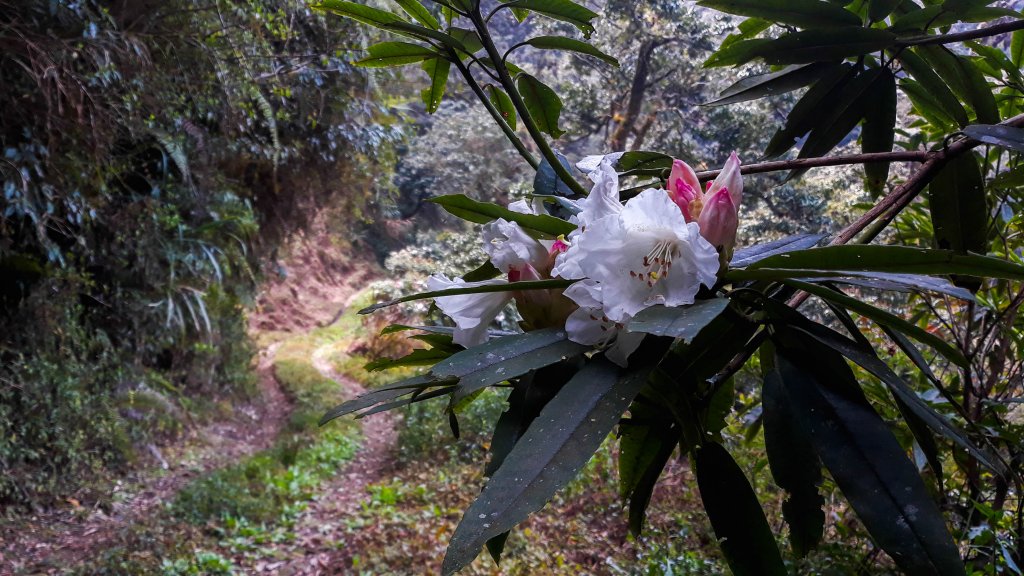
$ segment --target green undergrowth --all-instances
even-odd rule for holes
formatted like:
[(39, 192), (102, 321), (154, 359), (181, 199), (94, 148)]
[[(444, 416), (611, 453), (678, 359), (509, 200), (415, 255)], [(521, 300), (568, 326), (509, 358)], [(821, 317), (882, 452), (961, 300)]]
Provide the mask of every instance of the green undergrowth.
[(81, 574), (158, 574), (173, 575), (245, 573), (244, 566), (262, 558), (275, 557), (277, 544), (295, 541), (295, 524), (320, 488), (350, 460), (358, 448), (361, 436), (359, 423), (346, 419), (321, 428), (317, 422), (326, 410), (345, 399), (339, 384), (323, 376), (313, 363), (314, 353), (326, 346), (328, 362), (334, 357), (333, 350), (347, 350), (351, 343), (366, 336), (354, 305), (335, 324), (281, 341), (275, 353), (273, 372), (292, 407), (280, 434), (270, 448), (201, 477), (186, 485), (160, 513), (122, 533), (119, 546), (115, 546), (81, 569)]

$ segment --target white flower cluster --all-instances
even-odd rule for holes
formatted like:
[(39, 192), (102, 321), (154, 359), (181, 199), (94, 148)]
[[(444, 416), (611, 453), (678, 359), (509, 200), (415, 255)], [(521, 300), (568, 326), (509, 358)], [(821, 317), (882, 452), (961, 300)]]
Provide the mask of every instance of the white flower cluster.
[[(623, 204), (619, 195), (619, 179), (614, 167), (617, 155), (589, 160), (594, 185), (589, 195), (578, 203), (578, 213), (571, 221), (578, 226), (565, 240), (536, 241), (517, 224), (500, 218), (482, 227), (483, 248), (492, 262), (506, 277), (472, 283), (435, 273), (428, 281), (429, 290), (504, 284), (510, 282), (558, 278), (578, 281), (564, 290), (520, 290), (437, 297), (437, 306), (456, 322), (455, 342), (468, 347), (484, 342), (495, 315), (514, 299), (526, 325), (532, 328), (564, 325), (571, 341), (607, 348), (607, 357), (623, 366), (643, 337), (622, 329), (639, 312), (653, 305), (678, 306), (692, 304), (701, 286), (715, 285), (722, 255), (732, 250), (736, 227), (736, 209), (742, 189), (738, 160), (734, 154), (717, 180), (702, 194), (693, 170), (677, 160), (667, 189), (648, 189)], [(519, 200), (508, 208), (521, 213), (542, 213), (544, 206)]]

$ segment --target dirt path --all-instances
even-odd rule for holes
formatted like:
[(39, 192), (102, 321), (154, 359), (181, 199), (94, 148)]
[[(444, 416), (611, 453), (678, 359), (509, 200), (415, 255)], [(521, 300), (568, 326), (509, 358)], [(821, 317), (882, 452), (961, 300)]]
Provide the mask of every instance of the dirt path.
[[(309, 576), (347, 573), (346, 567), (333, 564), (332, 559), (336, 554), (337, 544), (345, 539), (345, 518), (357, 511), (366, 495), (366, 487), (382, 479), (393, 469), (393, 450), (397, 440), (396, 417), (393, 413), (384, 413), (360, 421), (362, 428), (362, 440), (359, 450), (351, 461), (345, 465), (331, 481), (318, 489), (318, 494), (295, 527), (296, 539), (283, 551), (292, 560), (276, 562), (261, 562), (251, 567), (253, 572)], [(366, 390), (361, 384), (335, 371), (330, 360), (335, 345), (329, 344), (316, 349), (311, 359), (313, 366), (325, 377), (336, 381), (343, 387), (346, 398), (353, 398)]]
[[(246, 405), (232, 407), (233, 417), (193, 429), (186, 440), (161, 450), (150, 448), (156, 465), (133, 470), (117, 482), (102, 506), (82, 506), (70, 500), (67, 507), (0, 521), (0, 576), (15, 574), (60, 574), (114, 545), (119, 535), (147, 517), (194, 479), (272, 446), (293, 407), (274, 376), (274, 360), (280, 341), (261, 350), (256, 360), (261, 395)], [(330, 322), (331, 317), (379, 272), (373, 263), (348, 257), (322, 236), (313, 235), (294, 246), (288, 264), (289, 276), (267, 282), (250, 317), (250, 333), (302, 334)], [(392, 422), (379, 417), (364, 425), (365, 445), (344, 474), (351, 480), (335, 482), (313, 505), (301, 532), (309, 537), (296, 547), (315, 551), (315, 519), (333, 517), (358, 504), (364, 482), (372, 482), (386, 464), (388, 448), (395, 438)], [(316, 366), (323, 374), (342, 383), (350, 394), (357, 394), (362, 387), (334, 373), (326, 358), (329, 348), (317, 350)]]
[(261, 395), (254, 402), (235, 408), (236, 417), (206, 425), (192, 432), (190, 441), (165, 454), (157, 453), (166, 466), (137, 470), (116, 484), (109, 509), (72, 507), (20, 518), (16, 522), (0, 523), (0, 574), (57, 574), (87, 558), (93, 558), (115, 540), (120, 531), (131, 526), (168, 501), (191, 480), (212, 470), (238, 461), (246, 456), (270, 447), (291, 410), (291, 405), (273, 375), (273, 361), (278, 345), (274, 344), (259, 353), (257, 370)]

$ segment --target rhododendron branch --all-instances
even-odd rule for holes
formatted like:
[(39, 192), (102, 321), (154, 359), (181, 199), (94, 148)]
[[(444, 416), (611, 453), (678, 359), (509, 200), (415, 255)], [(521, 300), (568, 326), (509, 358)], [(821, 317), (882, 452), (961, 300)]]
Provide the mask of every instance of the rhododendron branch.
[[(869, 243), (882, 232), (900, 212), (910, 205), (931, 181), (936, 173), (951, 160), (982, 144), (981, 141), (970, 138), (963, 138), (943, 149), (930, 153), (928, 158), (917, 172), (883, 198), (857, 220), (845, 227), (830, 241), (828, 245), (841, 245), (850, 243), (865, 244)], [(748, 346), (731, 360), (713, 379), (716, 386), (725, 381), (741, 368), (767, 336), (767, 330), (761, 330), (748, 342)], [(800, 291), (788, 299), (787, 305), (796, 309), (808, 299), (809, 293)], [(1001, 125), (1016, 127), (1024, 126), (1024, 114), (1005, 120)], [(702, 177), (702, 173), (698, 173), (698, 177)]]
[[(808, 168), (898, 161), (915, 162), (925, 162), (935, 153), (924, 151), (907, 151), (903, 152), (871, 153), (823, 157), (806, 158), (741, 165), (741, 174), (745, 175)], [(710, 170), (695, 173), (702, 182), (712, 180), (720, 174), (721, 170)]]
[(957, 33), (907, 38), (899, 41), (897, 45), (904, 46), (947, 44), (966, 41), (995, 36), (1014, 31), (1024, 29), (1024, 20), (1016, 20)]
[(530, 152), (515, 132), (491, 102), (468, 68), (456, 55), (451, 59), (465, 79), (468, 85), (493, 118), (499, 127), (524, 159), (536, 170), (540, 163)]
[(536, 144), (541, 153), (553, 169), (558, 177), (578, 196), (587, 196), (587, 191), (572, 175), (559, 160), (531, 115), (503, 61), (502, 55), (495, 45), (483, 17), (478, 8), (469, 15), (484, 47), (493, 64), (501, 82), (518, 113), (521, 121)]

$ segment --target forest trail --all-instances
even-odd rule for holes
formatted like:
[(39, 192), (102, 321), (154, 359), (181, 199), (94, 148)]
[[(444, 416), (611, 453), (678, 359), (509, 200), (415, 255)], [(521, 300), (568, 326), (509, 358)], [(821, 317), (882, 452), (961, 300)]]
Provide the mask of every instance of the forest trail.
[[(276, 562), (262, 561), (249, 567), (254, 572), (310, 576), (338, 573), (338, 564), (332, 561), (339, 543), (344, 542), (346, 529), (344, 519), (357, 511), (366, 496), (366, 487), (382, 479), (393, 467), (393, 453), (397, 440), (396, 416), (392, 413), (383, 413), (361, 420), (362, 438), (359, 450), (353, 458), (341, 468), (333, 479), (319, 488), (317, 496), (299, 519), (294, 529), (295, 540), (281, 545), (278, 551), (291, 560)], [(323, 376), (342, 385), (346, 398), (352, 398), (364, 392), (365, 388), (354, 380), (336, 372), (329, 358), (335, 352), (333, 343), (320, 346), (312, 355), (312, 363)]]
[(19, 573), (40, 574), (57, 574), (85, 559), (94, 557), (116, 538), (119, 532), (152, 514), (192, 480), (271, 446), (291, 410), (291, 405), (273, 374), (273, 362), (279, 343), (273, 343), (259, 353), (257, 368), (260, 397), (245, 405), (235, 407), (235, 418), (211, 423), (193, 431), (186, 442), (165, 448), (164, 454), (153, 448), (166, 465), (135, 470), (115, 484), (112, 495), (101, 504), (88, 509), (69, 498), (70, 507), (39, 513), (15, 522), (0, 524), (0, 575)]
[[(60, 574), (98, 555), (115, 544), (120, 534), (155, 514), (190, 482), (273, 446), (294, 408), (274, 373), (276, 353), (284, 342), (334, 322), (355, 296), (380, 274), (374, 263), (352, 259), (320, 233), (294, 242), (291, 255), (278, 277), (267, 281), (255, 309), (250, 314), (250, 336), (257, 341), (265, 340), (255, 358), (259, 395), (245, 404), (231, 406), (231, 416), (192, 428), (186, 437), (167, 447), (145, 446), (153, 464), (133, 469), (110, 488), (113, 493), (88, 506), (70, 497), (65, 507), (22, 516), (10, 521), (0, 521), (0, 576), (19, 574)], [(393, 417), (386, 415), (362, 422), (363, 439), (358, 452), (320, 492), (296, 528), (297, 539), (282, 550), (295, 559), (285, 570), (282, 562), (252, 566), (253, 571), (295, 574), (319, 574), (328, 554), (316, 551), (329, 548), (332, 535), (322, 529), (358, 505), (368, 483), (374, 482), (387, 467), (396, 436)], [(363, 386), (335, 372), (329, 358), (337, 342), (319, 346), (310, 361), (323, 376), (340, 383), (347, 399), (362, 392)]]

